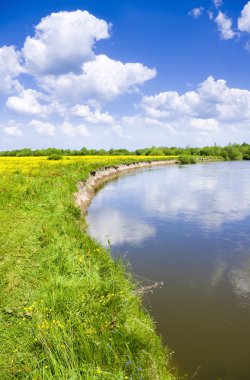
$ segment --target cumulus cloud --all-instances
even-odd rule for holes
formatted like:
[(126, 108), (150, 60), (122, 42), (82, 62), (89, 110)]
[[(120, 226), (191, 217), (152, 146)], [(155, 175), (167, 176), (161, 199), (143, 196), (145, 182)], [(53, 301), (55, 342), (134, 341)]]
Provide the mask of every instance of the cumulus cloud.
[(220, 128), (219, 127), (219, 123), (217, 120), (210, 118), (212, 119), (205, 119), (195, 118), (191, 118), (188, 123), (188, 127), (193, 128), (196, 130), (198, 130), (210, 132), (218, 132)]
[(78, 11), (72, 12), (62, 12), (54, 13), (42, 19), (40, 23), (35, 27), (35, 36), (26, 39), (22, 52), (27, 73), (34, 76), (40, 88), (48, 92), (53, 100), (72, 104), (81, 103), (86, 100), (95, 99), (106, 101), (128, 92), (137, 90), (137, 86), (142, 84), (146, 81), (155, 77), (157, 71), (147, 67), (140, 63), (124, 63), (110, 58), (103, 54), (96, 55), (94, 51), (94, 45), (96, 41), (110, 37), (109, 31), (110, 25), (105, 21), (97, 18), (86, 11)]
[(130, 139), (133, 137), (125, 134), (122, 126), (117, 124), (112, 126), (112, 131), (116, 133), (116, 135), (123, 139), (126, 138), (126, 139)]
[[(198, 134), (210, 134), (217, 133), (226, 126), (237, 131), (240, 122), (243, 129), (248, 127), (250, 120), (250, 91), (229, 88), (226, 82), (209, 77), (194, 90), (181, 94), (170, 90), (153, 96), (144, 96), (137, 115), (120, 118), (104, 111), (105, 102), (112, 101), (124, 94), (139, 91), (139, 86), (156, 76), (156, 70), (140, 63), (124, 62), (112, 59), (104, 54), (96, 54), (94, 48), (97, 41), (110, 37), (110, 26), (106, 21), (99, 19), (85, 11), (53, 13), (42, 19), (35, 29), (35, 34), (26, 38), (23, 49), (19, 52), (12, 46), (0, 48), (0, 91), (5, 92), (8, 97), (5, 103), (6, 111), (30, 117), (30, 125), (39, 133), (53, 137), (57, 131), (72, 137), (90, 136), (91, 127), (95, 132), (99, 125), (106, 127), (104, 133), (122, 138), (130, 138), (132, 130), (148, 127), (148, 134), (154, 138), (155, 128), (163, 130), (169, 135), (180, 134), (192, 131)], [(223, 39), (232, 39), (236, 34), (232, 29), (232, 20), (219, 10), (215, 21)], [(246, 17), (249, 3), (243, 9), (240, 23), (241, 30), (247, 31)], [(10, 135), (19, 134), (19, 128), (15, 125), (7, 125), (4, 132)], [(34, 87), (26, 89), (20, 84), (25, 78), (20, 74), (30, 75), (29, 83), (34, 83)], [(197, 18), (205, 11), (201, 6), (190, 11), (190, 15)], [(48, 121), (36, 119), (47, 118), (53, 114), (56, 115), (56, 126)], [(220, 2), (216, 1), (215, 6), (219, 7)]]
[(228, 128), (237, 125), (248, 127), (250, 122), (250, 91), (241, 89), (229, 88), (225, 80), (216, 80), (211, 76), (202, 82), (195, 91), (189, 91), (181, 95), (176, 92), (163, 92), (153, 96), (144, 96), (140, 105), (145, 115), (133, 120), (128, 118), (122, 121), (139, 124), (140, 126), (144, 120), (144, 125), (148, 125), (169, 128), (178, 132), (190, 129), (198, 132), (217, 133), (223, 128)]
[(22, 136), (22, 132), (20, 128), (21, 124), (18, 123), (13, 120), (11, 120), (6, 124), (1, 124), (0, 127), (6, 135), (18, 137)]
[(41, 105), (38, 100), (39, 98), (43, 98), (43, 94), (40, 93), (35, 90), (29, 89), (25, 90), (22, 90), (19, 96), (12, 96), (7, 99), (6, 104), (8, 108), (16, 113), (26, 115), (38, 115), (43, 116), (46, 112), (46, 106)]
[[(95, 55), (95, 43), (100, 40), (109, 38), (111, 25), (107, 22), (92, 15), (86, 11), (77, 10), (72, 12), (65, 11), (51, 14), (45, 17), (35, 26), (34, 33), (26, 38), (23, 48), (19, 51), (12, 46), (0, 47), (0, 92), (6, 93), (8, 97), (4, 99), (7, 112), (14, 113), (20, 117), (30, 117), (29, 125), (39, 133), (51, 136), (60, 131), (69, 136), (73, 137), (90, 135), (87, 126), (94, 127), (98, 125), (107, 126), (107, 133), (124, 137), (123, 129), (111, 114), (102, 110), (105, 102), (112, 101), (125, 93), (138, 92), (139, 86), (156, 76), (156, 70), (135, 62), (123, 62), (109, 58), (106, 54)], [(15, 126), (8, 126), (7, 134), (18, 134), (19, 129)], [(57, 127), (49, 122), (49, 119), (52, 115), (56, 116)], [(25, 88), (21, 85), (26, 83), (29, 75), (28, 83), (33, 83), (32, 88)], [(75, 118), (81, 118), (79, 125), (75, 124)], [(48, 121), (37, 120), (42, 118)]]
[(30, 126), (35, 128), (38, 133), (41, 134), (51, 136), (55, 136), (55, 131), (56, 129), (54, 125), (48, 122), (44, 122), (37, 120), (32, 120), (29, 124)]
[(241, 13), (241, 15), (239, 19), (238, 20), (238, 27), (241, 32), (246, 32), (250, 33), (250, 1), (248, 1), (248, 2), (244, 7)]
[(250, 41), (247, 41), (244, 46), (245, 50), (248, 50), (246, 51), (250, 52)]
[(220, 11), (219, 12), (217, 16), (214, 21), (217, 25), (218, 29), (221, 39), (226, 40), (228, 40), (233, 38), (236, 36), (236, 32), (233, 31), (232, 26), (232, 20), (224, 13)]
[[(166, 118), (160, 120), (160, 119), (149, 117), (145, 114), (138, 114), (133, 116), (126, 116), (121, 118), (121, 123), (124, 129), (128, 128), (137, 134), (138, 138), (143, 138), (143, 135), (150, 136), (147, 141), (154, 141), (155, 136), (157, 135), (157, 137), (161, 135), (161, 137), (158, 144), (163, 144), (162, 135), (170, 137), (179, 134), (181, 126), (185, 125), (186, 130), (186, 125), (181, 122), (181, 117), (177, 119)], [(166, 132), (164, 133), (160, 132)]]
[(94, 58), (93, 48), (95, 41), (108, 38), (110, 25), (105, 21), (97, 18), (86, 11), (78, 10), (74, 12), (62, 12), (54, 13), (42, 19), (40, 23), (35, 28), (35, 37), (27, 37), (23, 49), (23, 53), (27, 70), (35, 75), (54, 74), (59, 74), (71, 72), (77, 72), (81, 67), (83, 62)]
[(214, 16), (213, 12), (210, 10), (207, 11), (207, 12), (209, 19), (209, 20), (213, 20)]
[(103, 101), (111, 100), (127, 92), (136, 91), (138, 85), (142, 84), (146, 81), (156, 77), (156, 70), (147, 67), (140, 63), (123, 63), (119, 61), (113, 60), (103, 54), (101, 55), (97, 55), (94, 60), (84, 63), (82, 67), (82, 74), (76, 74), (71, 72), (63, 75), (53, 76), (52, 75), (41, 78), (40, 83), (43, 88), (58, 98), (64, 101), (78, 102), (84, 99), (99, 99)]
[(204, 8), (202, 7), (196, 7), (198, 8), (193, 8), (192, 10), (188, 12), (188, 15), (193, 17), (197, 19), (202, 16), (203, 12), (204, 12)]
[(7, 134), (13, 136), (20, 137), (22, 135), (22, 131), (16, 126), (11, 126), (3, 128), (3, 131)]
[(20, 64), (20, 53), (16, 51), (16, 49), (12, 46), (4, 46), (0, 48), (0, 93), (9, 93), (13, 91), (18, 91), (22, 88), (20, 84), (16, 78), (24, 71)]
[(81, 135), (86, 137), (90, 136), (90, 134), (86, 126), (82, 124), (83, 125), (74, 125), (68, 122), (64, 122), (61, 127), (60, 129), (61, 129), (63, 133), (69, 136), (74, 137), (78, 135)]
[(114, 122), (114, 118), (108, 113), (107, 112), (101, 113), (98, 109), (94, 111), (91, 111), (89, 106), (87, 105), (80, 105), (78, 104), (71, 108), (70, 113), (75, 116), (82, 118), (88, 122), (90, 123), (99, 124), (113, 124)]
[(219, 8), (223, 5), (223, 1), (221, 0), (214, 0), (213, 2), (215, 7), (218, 9)]

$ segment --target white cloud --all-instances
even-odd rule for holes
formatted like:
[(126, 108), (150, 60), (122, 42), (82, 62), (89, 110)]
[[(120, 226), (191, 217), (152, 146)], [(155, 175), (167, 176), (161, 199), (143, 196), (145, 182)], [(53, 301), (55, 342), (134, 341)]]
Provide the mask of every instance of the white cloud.
[(22, 132), (19, 127), (19, 125), (17, 125), (14, 121), (10, 121), (7, 125), (8, 126), (2, 126), (3, 128), (4, 133), (5, 133), (11, 136), (15, 136), (18, 137), (22, 136)]
[(178, 132), (190, 129), (199, 131), (197, 132), (217, 133), (223, 128), (228, 128), (232, 126), (239, 125), (243, 128), (249, 128), (250, 122), (250, 91), (236, 88), (229, 88), (225, 80), (216, 80), (211, 76), (200, 84), (196, 90), (187, 92), (181, 95), (176, 92), (166, 92), (160, 93), (154, 96), (144, 96), (140, 105), (141, 108), (145, 114), (133, 119), (123, 119), (123, 122), (129, 122), (139, 125), (149, 125), (157, 127), (171, 128)]
[[(95, 55), (95, 43), (100, 40), (109, 38), (111, 25), (85, 11), (79, 11), (72, 12), (63, 12), (53, 13), (42, 19), (35, 27), (34, 36), (27, 36), (22, 50), (18, 51), (12, 46), (0, 48), (0, 91), (8, 93), (8, 98), (3, 99), (6, 107), (5, 112), (18, 114), (17, 118), (25, 116), (29, 125), (39, 133), (54, 137), (56, 132), (74, 137), (81, 136), (90, 136), (88, 126), (96, 132), (98, 126), (104, 126), (102, 133), (114, 137), (129, 137), (124, 131), (119, 119), (108, 112), (102, 111), (103, 103), (107, 101), (111, 101), (126, 93), (139, 92), (138, 87), (156, 76), (156, 70), (149, 68), (141, 63), (123, 62), (109, 58), (104, 54)], [(10, 134), (18, 133), (18, 126), (7, 126)], [(56, 114), (56, 126), (47, 119)], [(29, 83), (30, 88), (23, 88), (18, 79), (23, 83)], [(76, 121), (76, 117), (80, 118), (79, 126)], [(43, 118), (49, 121), (39, 121)]]
[(124, 139), (125, 138), (129, 139), (132, 138), (131, 136), (127, 135), (125, 135), (123, 128), (121, 125), (113, 125), (112, 127), (112, 131), (114, 131), (119, 137)]
[(70, 113), (75, 116), (77, 116), (84, 119), (85, 120), (90, 123), (99, 124), (112, 124), (114, 123), (114, 119), (109, 113), (105, 112), (106, 113), (101, 113), (98, 109), (94, 111), (90, 110), (89, 106), (85, 105), (79, 105), (79, 104), (71, 108)]
[(217, 25), (218, 29), (221, 39), (226, 40), (228, 40), (234, 38), (236, 35), (236, 31), (235, 33), (232, 29), (232, 21), (231, 19), (227, 17), (227, 15), (220, 11), (219, 12), (216, 18), (215, 17), (215, 22)]
[(29, 89), (25, 90), (22, 90), (19, 96), (12, 96), (7, 99), (6, 104), (7, 108), (8, 108), (16, 113), (26, 115), (36, 115), (43, 116), (46, 114), (47, 108), (46, 106), (40, 104), (38, 100), (39, 98), (43, 98), (44, 95), (40, 93), (35, 90)]
[(185, 94), (181, 96), (176, 92), (171, 91), (160, 93), (154, 96), (144, 96), (141, 105), (146, 113), (150, 118), (167, 119), (171, 119), (179, 115), (186, 115), (191, 116), (195, 114), (192, 108), (192, 106), (198, 102), (198, 94), (192, 91)]
[(36, 129), (38, 133), (51, 136), (55, 136), (55, 131), (56, 129), (54, 125), (48, 122), (42, 122), (38, 120), (32, 120), (29, 124), (30, 126), (35, 128)]
[(248, 2), (244, 7), (241, 13), (241, 15), (239, 19), (238, 20), (238, 27), (241, 32), (246, 32), (250, 33), (250, 1), (248, 1)]
[[(13, 112), (20, 115), (29, 116), (30, 124), (38, 133), (54, 136), (58, 131), (72, 137), (90, 136), (89, 131), (97, 132), (99, 126), (103, 126), (102, 134), (118, 140), (117, 136), (123, 138), (135, 137), (137, 131), (136, 141), (141, 138), (151, 142), (155, 137), (155, 129), (158, 128), (157, 142), (163, 136), (188, 136), (219, 133), (224, 128), (235, 132), (240, 128), (250, 128), (250, 92), (245, 90), (229, 88), (226, 82), (210, 77), (195, 89), (182, 94), (172, 91), (163, 92), (154, 96), (144, 96), (137, 115), (120, 118), (103, 111), (103, 103), (115, 99), (124, 94), (138, 91), (138, 87), (156, 76), (156, 70), (149, 68), (141, 63), (128, 63), (112, 59), (104, 54), (95, 55), (94, 45), (96, 41), (110, 37), (109, 31), (110, 25), (105, 21), (99, 19), (84, 11), (54, 13), (42, 19), (35, 29), (35, 36), (27, 37), (23, 49), (20, 53), (12, 46), (0, 48), (0, 90), (9, 96), (5, 103), (8, 113)], [(223, 13), (212, 8), (219, 15), (214, 19), (223, 39), (230, 39), (237, 35), (232, 28), (232, 20)], [(247, 31), (247, 11), (250, 6), (250, 2), (244, 7), (238, 26), (243, 31)], [(20, 135), (18, 125), (6, 125), (5, 134)], [(51, 116), (56, 113), (57, 119), (56, 126), (48, 122), (33, 120)], [(203, 6), (190, 11), (191, 16), (198, 18), (205, 12)], [(25, 82), (27, 78), (22, 73), (31, 76), (26, 83), (34, 83), (34, 88), (24, 89), (18, 80)], [(220, 7), (218, 0), (214, 5)]]
[(219, 130), (219, 123), (217, 120), (210, 118), (212, 119), (206, 119), (192, 118), (189, 120), (189, 124), (188, 126), (197, 130), (200, 130), (210, 132), (218, 132)]
[(68, 122), (64, 122), (61, 127), (61, 129), (63, 133), (72, 137), (74, 137), (78, 135), (81, 135), (86, 137), (90, 136), (90, 134), (86, 126), (84, 125), (76, 125), (76, 126)]
[(95, 42), (109, 37), (109, 26), (107, 22), (97, 18), (86, 11), (77, 10), (73, 12), (62, 12), (54, 13), (42, 19), (40, 23), (35, 28), (35, 37), (27, 37), (24, 46), (23, 53), (27, 70), (34, 74), (59, 74), (71, 72), (78, 72), (81, 68), (83, 62), (94, 59), (93, 47)]
[(20, 53), (17, 52), (13, 46), (4, 46), (0, 48), (0, 92), (7, 93), (14, 91), (18, 91), (22, 88), (20, 84), (16, 78), (19, 74), (23, 72), (23, 70), (20, 64)]
[(18, 127), (14, 126), (10, 127), (12, 126), (3, 128), (3, 131), (7, 134), (12, 136), (16, 136), (18, 137), (22, 135), (22, 133), (21, 131)]
[[(68, 113), (68, 108), (64, 105), (60, 103), (56, 100), (54, 101), (50, 101), (49, 104), (46, 105), (45, 110), (46, 110), (48, 114), (53, 114), (53, 113), (58, 115), (62, 117), (66, 117)], [(46, 99), (49, 100), (51, 99)]]
[(218, 9), (219, 8), (223, 5), (223, 1), (221, 0), (214, 0), (213, 3), (214, 1), (214, 6)]
[[(22, 51), (27, 72), (35, 78), (40, 88), (49, 93), (52, 101), (73, 104), (92, 101), (103, 101), (112, 100), (125, 93), (137, 90), (139, 85), (156, 76), (156, 70), (147, 67), (140, 63), (125, 63), (111, 59), (104, 54), (96, 55), (93, 49), (96, 41), (110, 37), (109, 31), (110, 26), (106, 21), (99, 19), (85, 11), (78, 11), (72, 12), (62, 12), (54, 13), (42, 19), (40, 23), (35, 27), (35, 37), (27, 37)], [(98, 118), (97, 113), (93, 118)]]
[(156, 69), (150, 69), (140, 63), (124, 63), (110, 59), (110, 58), (103, 54), (97, 56), (94, 60), (84, 63), (83, 65), (81, 74), (70, 73), (58, 76), (52, 76), (52, 75), (41, 78), (40, 83), (45, 89), (56, 96), (56, 97), (65, 101), (71, 101), (76, 103), (85, 99), (91, 99), (111, 100), (125, 93), (137, 90), (137, 85), (142, 84), (146, 81), (156, 77)]
[(197, 19), (202, 16), (203, 12), (204, 12), (204, 8), (202, 7), (198, 7), (196, 8), (195, 8), (188, 12), (188, 15), (193, 17)]
[(207, 12), (209, 19), (209, 20), (213, 20), (214, 16), (213, 12), (209, 10)]
[(247, 41), (244, 46), (245, 50), (248, 50), (246, 51), (250, 52), (250, 41)]
[(212, 77), (210, 77), (201, 84), (198, 90), (198, 93), (200, 97), (200, 103), (197, 108), (197, 111), (204, 114), (204, 112), (206, 107), (207, 111), (205, 114), (207, 114), (209, 118), (211, 116), (216, 118), (220, 121), (226, 121), (230, 122), (239, 121), (239, 122), (250, 119), (250, 91), (248, 90), (233, 88), (228, 88), (226, 80), (216, 80)]

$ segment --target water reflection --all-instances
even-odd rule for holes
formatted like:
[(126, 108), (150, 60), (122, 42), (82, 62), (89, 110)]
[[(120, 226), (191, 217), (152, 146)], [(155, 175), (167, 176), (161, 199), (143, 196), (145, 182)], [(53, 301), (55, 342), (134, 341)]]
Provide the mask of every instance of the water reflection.
[(213, 288), (219, 286), (222, 281), (223, 281), (228, 272), (228, 263), (224, 260), (216, 260), (215, 264), (215, 268), (213, 272), (212, 270), (211, 276), (211, 279), (210, 283)]
[(243, 180), (244, 176), (250, 175), (249, 166), (246, 167), (247, 173), (242, 169), (239, 171), (234, 162), (235, 168), (234, 172), (220, 175), (217, 169), (208, 165), (199, 166), (195, 173), (196, 177), (192, 179), (192, 174), (193, 168), (182, 168), (181, 179), (179, 170), (173, 170), (169, 173), (165, 173), (162, 177), (145, 184), (142, 195), (142, 206), (144, 210), (158, 215), (159, 213), (166, 218), (183, 218), (188, 221), (202, 225), (203, 228), (208, 230), (221, 228), (222, 223), (241, 220), (250, 214), (250, 182)]
[(110, 242), (114, 245), (121, 244), (126, 242), (131, 244), (138, 245), (146, 239), (155, 235), (155, 228), (143, 222), (142, 220), (133, 218), (123, 214), (122, 212), (111, 208), (105, 209), (103, 208), (97, 212), (99, 213), (93, 212), (88, 217), (89, 228), (91, 235), (94, 235), (96, 239), (106, 245)]
[(236, 295), (242, 303), (244, 305), (250, 305), (250, 257), (247, 257), (241, 264), (239, 267), (236, 267), (232, 269), (229, 275), (234, 291)]
[(166, 342), (175, 352), (174, 360), (182, 373), (188, 373), (191, 378), (199, 367), (195, 380), (250, 380), (250, 363), (249, 359), (250, 345), (250, 190), (250, 162), (236, 162), (234, 163), (216, 163), (183, 167), (176, 166), (146, 170), (127, 175), (107, 185), (97, 194), (90, 207), (87, 219), (91, 234), (105, 244), (109, 235), (111, 240), (113, 256), (121, 252), (126, 253), (135, 274), (157, 281), (162, 281), (167, 285), (148, 297), (148, 306), (157, 322), (157, 328)]

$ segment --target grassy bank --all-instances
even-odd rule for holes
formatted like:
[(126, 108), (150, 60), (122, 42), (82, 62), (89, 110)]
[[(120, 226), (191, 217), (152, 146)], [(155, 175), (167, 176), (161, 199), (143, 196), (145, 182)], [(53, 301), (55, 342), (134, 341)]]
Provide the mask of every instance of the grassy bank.
[(90, 172), (104, 166), (143, 161), (144, 157), (95, 157), (67, 157), (59, 161), (50, 161), (43, 157), (21, 158), (0, 158), (0, 243), (1, 247), (0, 286), (1, 327), (0, 366), (1, 380), (20, 379), (63, 379), (67, 380), (88, 379), (115, 379), (152, 380), (177, 379), (169, 370), (169, 354), (154, 331), (154, 324), (146, 312), (142, 310), (140, 295), (137, 291), (137, 286), (126, 272), (121, 262), (114, 262), (108, 253), (87, 235), (80, 212), (73, 204), (73, 195), (76, 190), (75, 184), (80, 180), (85, 180)]

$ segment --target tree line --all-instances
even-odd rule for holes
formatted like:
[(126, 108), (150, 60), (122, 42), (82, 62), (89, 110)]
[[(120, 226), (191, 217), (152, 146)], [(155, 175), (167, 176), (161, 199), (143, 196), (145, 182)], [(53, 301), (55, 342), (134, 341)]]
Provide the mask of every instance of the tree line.
[(128, 156), (132, 155), (143, 156), (141, 155), (150, 156), (178, 156), (183, 155), (194, 156), (198, 158), (207, 157), (217, 157), (226, 160), (250, 160), (250, 145), (246, 143), (241, 144), (229, 144), (222, 147), (216, 144), (212, 146), (198, 147), (187, 147), (183, 148), (177, 147), (154, 147), (154, 146), (146, 148), (138, 149), (134, 151), (130, 151), (126, 149), (114, 149), (112, 148), (108, 150), (102, 149), (88, 149), (85, 147), (79, 150), (51, 148), (33, 150), (29, 148), (7, 151), (1, 151), (0, 156), (14, 157), (45, 156), (57, 155), (64, 156), (83, 156), (90, 155), (113, 156)]

